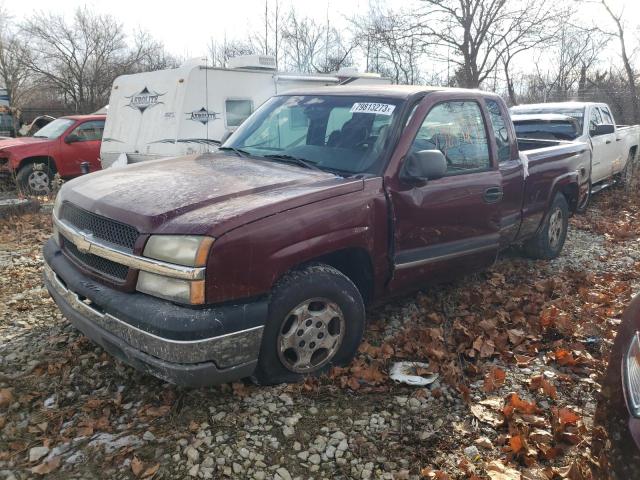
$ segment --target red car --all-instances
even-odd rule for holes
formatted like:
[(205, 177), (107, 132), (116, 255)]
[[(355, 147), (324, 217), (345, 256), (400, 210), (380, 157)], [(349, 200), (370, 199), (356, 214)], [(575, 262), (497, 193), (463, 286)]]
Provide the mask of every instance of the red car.
[(602, 399), (598, 407), (597, 420), (605, 425), (611, 445), (609, 457), (616, 475), (620, 478), (640, 478), (640, 295), (637, 295), (625, 311), (612, 349), (606, 374), (602, 387)]
[(56, 173), (65, 179), (81, 175), (81, 163), (89, 162), (89, 172), (101, 169), (99, 154), (106, 115), (76, 115), (58, 118), (37, 132), (35, 136), (8, 139), (0, 141), (0, 176), (13, 177), (22, 192), (32, 194), (46, 194), (50, 191), (51, 182)]

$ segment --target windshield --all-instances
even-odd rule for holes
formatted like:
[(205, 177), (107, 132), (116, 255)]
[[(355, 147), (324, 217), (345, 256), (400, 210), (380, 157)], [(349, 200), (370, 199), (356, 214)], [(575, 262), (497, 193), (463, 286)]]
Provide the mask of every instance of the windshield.
[(577, 122), (566, 120), (539, 121), (541, 120), (528, 120), (526, 121), (514, 121), (514, 125), (516, 132), (516, 136), (520, 138), (555, 140), (574, 140), (580, 135)]
[(34, 137), (41, 138), (55, 139), (59, 137), (69, 127), (74, 123), (74, 120), (64, 118), (60, 118), (53, 121), (38, 131)]
[(362, 173), (375, 173), (381, 168), (382, 154), (392, 123), (398, 114), (401, 100), (395, 99), (331, 95), (283, 96), (273, 97), (255, 112), (229, 139), (224, 146), (256, 156), (268, 158), (272, 160), (302, 163), (325, 170), (347, 175)]
[(578, 121), (578, 131), (582, 133), (584, 117), (584, 107), (561, 108), (553, 108), (549, 107), (545, 108), (529, 108), (520, 106), (511, 109), (511, 113), (520, 115), (529, 114), (558, 114), (572, 117)]

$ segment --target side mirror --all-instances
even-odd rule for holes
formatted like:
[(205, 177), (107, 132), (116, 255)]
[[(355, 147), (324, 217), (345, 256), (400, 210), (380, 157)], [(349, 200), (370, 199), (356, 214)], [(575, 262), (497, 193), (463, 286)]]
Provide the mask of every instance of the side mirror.
[(226, 130), (222, 136), (220, 141), (220, 145), (223, 145), (226, 141), (233, 133), (234, 132), (230, 130)]
[(70, 134), (65, 137), (64, 142), (68, 144), (74, 143), (80, 141), (80, 137), (78, 135), (74, 134)]
[(447, 171), (447, 163), (444, 154), (439, 150), (422, 150), (411, 154), (407, 157), (403, 171), (403, 177), (410, 179), (425, 180), (433, 180), (441, 178), (445, 176)]
[(591, 136), (597, 136), (609, 134), (613, 134), (615, 131), (615, 126), (611, 124), (599, 124), (595, 126), (595, 128), (590, 131)]

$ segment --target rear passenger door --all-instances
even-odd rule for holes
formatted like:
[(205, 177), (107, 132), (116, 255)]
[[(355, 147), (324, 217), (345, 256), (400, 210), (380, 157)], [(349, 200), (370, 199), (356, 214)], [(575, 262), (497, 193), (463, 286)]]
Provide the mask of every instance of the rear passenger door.
[[(412, 133), (419, 121), (419, 127), (401, 161), (405, 161), (414, 151), (439, 149), (445, 156), (448, 168), (445, 177), (420, 183), (397, 179), (387, 188), (393, 208), (394, 226), (394, 275), (389, 287), (392, 291), (414, 288), (417, 284), (450, 279), (460, 274), (484, 268), (496, 261), (499, 242), (499, 205), (501, 198), (500, 174), (492, 159), (484, 108), (479, 99), (474, 97), (451, 100), (452, 93), (433, 93), (424, 100), (430, 107), (426, 114), (419, 115), (425, 108), (418, 108), (407, 129)], [(405, 133), (400, 144), (404, 146), (409, 134)], [(440, 96), (444, 101), (436, 101)]]

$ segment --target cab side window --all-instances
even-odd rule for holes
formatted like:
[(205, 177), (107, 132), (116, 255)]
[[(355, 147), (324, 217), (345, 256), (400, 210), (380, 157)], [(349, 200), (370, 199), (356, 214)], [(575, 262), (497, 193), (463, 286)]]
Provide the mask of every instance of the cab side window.
[(589, 129), (590, 133), (592, 133), (596, 130), (596, 126), (599, 125), (603, 124), (603, 120), (600, 112), (598, 108), (592, 108), (589, 121)]
[(447, 162), (447, 175), (454, 175), (489, 170), (491, 165), (486, 130), (480, 107), (477, 102), (469, 100), (463, 101), (448, 101), (435, 105), (426, 116), (410, 149), (410, 153), (425, 150), (440, 150), (444, 155)]
[(608, 109), (604, 107), (600, 107), (601, 114), (602, 114), (603, 123), (613, 125), (614, 123), (613, 119)]
[(103, 134), (105, 121), (101, 120), (96, 121), (88, 121), (81, 124), (74, 129), (70, 134), (77, 136), (78, 142), (91, 141), (101, 141)]
[(486, 105), (489, 112), (493, 132), (496, 142), (498, 150), (498, 156), (499, 162), (503, 162), (511, 160), (511, 147), (509, 141), (509, 137), (507, 123), (504, 118), (499, 105), (495, 100), (486, 100)]

